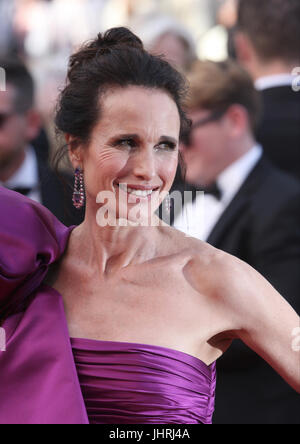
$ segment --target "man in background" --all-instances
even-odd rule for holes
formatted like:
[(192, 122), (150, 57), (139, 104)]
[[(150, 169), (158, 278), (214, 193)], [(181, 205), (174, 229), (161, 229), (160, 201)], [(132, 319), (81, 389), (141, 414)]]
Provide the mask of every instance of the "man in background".
[[(40, 117), (34, 106), (34, 86), (32, 77), (23, 63), (17, 59), (1, 58), (0, 65), (6, 76), (6, 90), (0, 92), (0, 185), (21, 193), (45, 206), (60, 220), (67, 225), (79, 224), (83, 217), (82, 213), (76, 214), (72, 206), (72, 195), (69, 190), (64, 198), (64, 189), (60, 181), (42, 158), (37, 155), (35, 150), (31, 143), (39, 134), (41, 126)], [(70, 178), (64, 175), (66, 179), (70, 182)]]
[(295, 85), (300, 79), (300, 0), (239, 0), (237, 29), (235, 39), (236, 52), (238, 60), (251, 75), (255, 83), (256, 88), (261, 91), (264, 105), (263, 118), (258, 130), (257, 138), (264, 148), (265, 154), (275, 165), (300, 179), (300, 88)]
[(14, 33), (13, 24), (13, 17), (15, 12), (16, 4), (16, 0), (0, 0), (0, 56), (2, 56), (8, 52), (8, 51), (12, 51), (17, 49), (17, 41), (16, 37)]
[[(263, 149), (254, 136), (259, 120), (259, 95), (246, 71), (232, 61), (219, 63), (209, 62), (196, 62), (189, 76), (190, 92), (187, 103), (188, 113), (193, 123), (190, 132), (186, 134), (181, 149), (186, 165), (186, 180), (200, 190), (206, 191), (204, 199), (204, 227), (201, 226), (202, 215), (187, 207), (187, 214), (199, 221), (199, 237), (217, 248), (233, 255), (248, 263), (265, 277), (299, 313), (300, 309), (300, 185), (298, 181), (273, 166), (263, 154)], [(237, 339), (218, 362), (218, 375), (214, 423), (233, 424), (299, 424), (300, 398), (276, 373), (272, 368)], [(173, 224), (179, 228), (182, 224), (179, 215)]]

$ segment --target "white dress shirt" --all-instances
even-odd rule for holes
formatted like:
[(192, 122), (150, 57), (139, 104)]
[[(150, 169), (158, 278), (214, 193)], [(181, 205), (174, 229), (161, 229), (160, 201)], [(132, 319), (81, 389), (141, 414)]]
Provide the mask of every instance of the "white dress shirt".
[(255, 88), (260, 91), (271, 88), (279, 87), (284, 86), (292, 86), (293, 80), (296, 78), (290, 73), (287, 73), (283, 74), (279, 74), (267, 76), (262, 76), (264, 77), (258, 78), (255, 82)]
[(33, 190), (26, 196), (29, 198), (37, 202), (42, 203), (41, 193), (39, 184), (38, 163), (37, 159), (36, 154), (32, 146), (28, 146), (25, 151), (25, 158), (21, 166), (16, 172), (9, 180), (4, 183), (0, 181), (0, 185), (10, 189), (19, 188), (30, 188)]
[(216, 181), (221, 191), (222, 195), (221, 201), (209, 194), (204, 194), (203, 192), (199, 192), (194, 202), (183, 206), (183, 210), (179, 216), (175, 218), (174, 227), (190, 236), (206, 241), (223, 213), (234, 198), (247, 178), (262, 156), (263, 151), (261, 145), (255, 145), (252, 149), (224, 170), (219, 176)]

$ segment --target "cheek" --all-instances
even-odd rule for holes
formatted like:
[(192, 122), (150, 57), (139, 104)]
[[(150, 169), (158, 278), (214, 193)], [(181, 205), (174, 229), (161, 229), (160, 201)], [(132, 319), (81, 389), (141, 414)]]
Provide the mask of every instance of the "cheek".
[(0, 131), (0, 147), (1, 151), (10, 152), (21, 147), (24, 143), (24, 139), (22, 131), (21, 131), (16, 128), (7, 127)]
[(96, 151), (91, 150), (84, 160), (85, 179), (86, 185), (92, 192), (92, 190), (97, 193), (102, 190), (111, 190), (111, 183), (120, 173), (125, 167), (129, 157), (124, 153), (117, 152), (110, 149), (103, 149)]
[(197, 158), (202, 161), (209, 160), (214, 157), (216, 149), (215, 149), (218, 144), (218, 134), (211, 131), (203, 131), (195, 136), (193, 147), (192, 145), (190, 152), (191, 158)]
[(175, 153), (168, 156), (163, 156), (158, 160), (157, 165), (157, 174), (162, 180), (168, 184), (172, 184), (175, 178), (178, 165), (179, 161), (178, 156), (179, 156), (178, 152)]
[(112, 170), (118, 165), (124, 165), (127, 161), (127, 157), (126, 153), (108, 148), (103, 148), (103, 149), (95, 151), (93, 155), (92, 155), (90, 159), (94, 165), (104, 171)]

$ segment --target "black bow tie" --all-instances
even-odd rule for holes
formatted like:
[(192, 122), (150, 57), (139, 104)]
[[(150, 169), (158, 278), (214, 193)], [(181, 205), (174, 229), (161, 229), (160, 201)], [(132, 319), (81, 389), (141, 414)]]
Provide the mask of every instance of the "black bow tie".
[(222, 198), (222, 192), (217, 183), (214, 183), (202, 189), (206, 195), (207, 194), (211, 195), (214, 197), (218, 200), (220, 201)]
[(25, 196), (28, 196), (32, 190), (32, 188), (21, 187), (17, 187), (12, 189), (11, 190), (19, 193)]

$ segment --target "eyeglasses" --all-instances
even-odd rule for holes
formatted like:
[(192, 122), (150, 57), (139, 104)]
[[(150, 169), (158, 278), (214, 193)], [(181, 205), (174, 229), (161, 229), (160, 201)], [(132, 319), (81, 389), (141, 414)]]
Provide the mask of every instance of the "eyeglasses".
[(227, 108), (225, 109), (213, 112), (208, 116), (199, 120), (192, 124), (188, 131), (187, 131), (183, 134), (181, 138), (181, 142), (187, 147), (191, 145), (191, 140), (192, 132), (196, 129), (200, 127), (204, 126), (210, 123), (215, 122), (219, 120), (226, 114), (227, 110)]
[(12, 113), (1, 113), (0, 111), (0, 129), (2, 129), (6, 123), (14, 114), (14, 113), (10, 112)]

